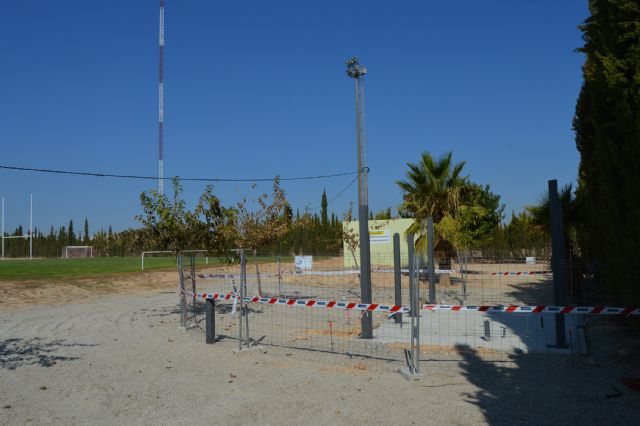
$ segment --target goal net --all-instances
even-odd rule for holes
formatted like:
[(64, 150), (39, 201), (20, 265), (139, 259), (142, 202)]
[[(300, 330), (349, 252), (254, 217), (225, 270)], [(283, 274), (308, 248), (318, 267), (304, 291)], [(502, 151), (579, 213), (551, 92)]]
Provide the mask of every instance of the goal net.
[(62, 252), (62, 258), (93, 258), (93, 246), (64, 246)]

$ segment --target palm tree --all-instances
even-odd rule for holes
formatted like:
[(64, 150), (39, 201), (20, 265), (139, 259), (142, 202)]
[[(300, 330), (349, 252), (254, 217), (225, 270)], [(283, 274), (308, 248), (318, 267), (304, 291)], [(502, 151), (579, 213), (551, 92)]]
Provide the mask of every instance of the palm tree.
[[(453, 164), (451, 151), (436, 159), (428, 152), (423, 152), (418, 163), (406, 163), (409, 168), (406, 174), (407, 179), (396, 182), (403, 192), (403, 202), (399, 209), (403, 214), (414, 218), (414, 223), (408, 228), (407, 232), (418, 236), (415, 245), (417, 251), (425, 251), (427, 247), (426, 234), (426, 218), (432, 217), (434, 224), (438, 224), (447, 214), (453, 214), (458, 206), (461, 190), (468, 178), (461, 176), (465, 161)], [(444, 240), (439, 239), (435, 247), (447, 245)]]
[[(564, 239), (565, 250), (564, 257), (569, 266), (569, 286), (570, 294), (574, 299), (580, 297), (581, 293), (582, 278), (580, 257), (581, 257), (578, 238), (578, 227), (580, 223), (580, 209), (576, 203), (576, 198), (571, 183), (563, 186), (559, 192), (558, 196), (563, 213)], [(537, 204), (526, 207), (526, 211), (532, 216), (531, 223), (541, 231), (548, 237), (551, 237), (550, 211), (549, 193), (545, 192), (538, 200)]]

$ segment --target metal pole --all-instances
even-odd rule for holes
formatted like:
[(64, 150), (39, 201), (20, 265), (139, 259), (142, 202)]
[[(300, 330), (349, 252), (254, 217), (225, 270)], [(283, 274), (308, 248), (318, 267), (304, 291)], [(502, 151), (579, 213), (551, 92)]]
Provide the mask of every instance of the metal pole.
[(180, 301), (181, 315), (181, 327), (186, 329), (187, 323), (187, 311), (186, 292), (184, 278), (183, 270), (182, 255), (178, 254), (177, 257), (179, 280)]
[(429, 292), (429, 303), (431, 304), (436, 303), (435, 271), (434, 240), (434, 229), (433, 220), (430, 216), (427, 220), (427, 227), (428, 261), (428, 266)]
[(244, 250), (240, 250), (240, 297), (238, 301), (239, 303), (239, 340), (238, 338), (239, 346), (239, 350), (243, 349), (242, 348), (243, 328), (243, 312), (244, 290), (244, 265), (243, 267), (244, 261)]
[[(393, 236), (394, 269), (395, 297), (395, 306), (402, 306), (401, 277), (401, 268), (400, 245), (400, 236), (397, 232)], [(394, 318), (396, 324), (402, 324), (402, 313), (397, 313)]]
[(420, 320), (421, 320), (419, 303), (420, 299), (420, 287), (419, 282), (420, 275), (419, 262), (419, 258), (415, 258), (415, 273), (416, 277), (414, 281), (415, 288), (414, 291), (414, 307), (416, 314), (416, 321), (414, 331), (416, 345), (415, 343), (415, 347), (416, 349), (414, 359), (414, 372), (419, 375), (420, 367)]
[(211, 344), (215, 343), (215, 300), (211, 299), (206, 299), (205, 303), (206, 323), (206, 343)]
[(462, 268), (461, 275), (462, 279), (463, 295), (464, 300), (466, 301), (467, 297), (467, 253), (465, 250), (463, 253)]
[(29, 249), (29, 255), (30, 261), (32, 258), (33, 238), (32, 216), (32, 211), (33, 203), (32, 194), (30, 194), (30, 219), (29, 242), (30, 242)]
[(195, 275), (196, 271), (195, 262), (195, 254), (190, 254), (190, 272), (193, 296), (192, 297), (192, 306), (194, 314), (196, 313), (196, 295), (195, 297), (196, 289), (196, 279)]
[(278, 296), (280, 297), (282, 296), (281, 285), (281, 272), (280, 257), (278, 254), (277, 259), (277, 267), (278, 287)]
[[(244, 298), (242, 301), (241, 307), (244, 307), (245, 322), (246, 334), (246, 343), (248, 348), (250, 342), (249, 321), (249, 309), (247, 303), (245, 307)], [(244, 293), (244, 297), (247, 297), (247, 282), (246, 261), (246, 257), (243, 252), (242, 273), (242, 285)]]
[(159, 25), (159, 68), (158, 91), (158, 164), (158, 191), (162, 196), (164, 185), (164, 170), (163, 166), (164, 154), (164, 0), (160, 0)]
[[(414, 262), (415, 258), (414, 253), (414, 235), (410, 233), (407, 237), (408, 249), (408, 253), (409, 287), (409, 293), (410, 307), (411, 311), (410, 316), (413, 318), (416, 314), (413, 306), (414, 296)], [(412, 323), (412, 331), (413, 329), (413, 321)], [(412, 353), (413, 355), (413, 348)]]
[[(364, 109), (364, 76), (366, 72), (365, 67), (359, 64), (355, 57), (347, 61), (347, 74), (355, 80), (356, 133), (357, 151), (359, 232), (360, 240), (360, 276), (361, 298), (362, 303), (372, 303), (371, 276), (370, 251), (370, 244), (368, 228), (368, 198), (366, 156), (365, 152)], [(373, 338), (372, 316), (370, 311), (365, 311), (361, 320), (361, 338)]]
[(2, 199), (2, 259), (4, 259), (5, 250), (4, 249), (4, 238), (5, 234), (4, 229), (4, 202), (5, 200), (3, 196)]
[[(564, 239), (563, 212), (558, 195), (557, 186), (557, 180), (548, 180), (548, 186), (550, 210), (550, 217), (552, 244), (552, 267), (554, 282), (554, 303), (559, 306), (565, 306), (567, 303), (564, 252), (565, 254)], [(563, 314), (555, 314), (556, 330), (556, 347), (566, 347), (565, 326), (565, 319)]]

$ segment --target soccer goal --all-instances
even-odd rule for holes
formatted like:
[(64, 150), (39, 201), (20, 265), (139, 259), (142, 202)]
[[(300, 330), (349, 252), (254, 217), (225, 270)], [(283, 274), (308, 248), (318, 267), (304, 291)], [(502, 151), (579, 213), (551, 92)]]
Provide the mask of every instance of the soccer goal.
[(62, 258), (93, 258), (93, 246), (64, 246), (62, 252)]

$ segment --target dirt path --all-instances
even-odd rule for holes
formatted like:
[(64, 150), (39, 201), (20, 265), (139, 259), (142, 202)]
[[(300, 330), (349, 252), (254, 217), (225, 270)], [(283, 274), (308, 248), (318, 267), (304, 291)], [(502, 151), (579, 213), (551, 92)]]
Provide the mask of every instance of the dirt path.
[(116, 294), (146, 294), (159, 291), (177, 291), (177, 271), (159, 272), (115, 274), (102, 277), (29, 281), (10, 281), (0, 280), (0, 312), (19, 309), (29, 306), (45, 304), (50, 305), (61, 305), (74, 302), (92, 302), (107, 295)]
[[(456, 352), (456, 359), (444, 360), (425, 352), (424, 379), (408, 383), (386, 362), (313, 351), (267, 346), (235, 354), (237, 342), (229, 337), (214, 345), (206, 345), (200, 327), (178, 332), (177, 274), (173, 271), (115, 275), (103, 278), (33, 283), (0, 281), (0, 424), (309, 424), (507, 424), (576, 423), (587, 424), (634, 424), (640, 414), (640, 393), (626, 389), (619, 383), (622, 377), (639, 373), (634, 348), (621, 355), (617, 345), (627, 337), (607, 332), (600, 355), (571, 361), (566, 357), (511, 356), (507, 362), (488, 362), (479, 351)], [(274, 266), (263, 265), (261, 270), (273, 273)], [(219, 332), (224, 332), (224, 321), (220, 317)], [(304, 321), (292, 321), (302, 328)]]
[(514, 424), (537, 424), (555, 421), (588, 424), (633, 424), (640, 410), (640, 396), (619, 386), (618, 378), (628, 370), (605, 363), (571, 368), (565, 360), (547, 359), (541, 364), (525, 358), (511, 363), (492, 364), (482, 362), (479, 355), (466, 356), (462, 362), (423, 363), (424, 379), (409, 383), (383, 363), (317, 352), (268, 347), (235, 353), (236, 340), (226, 339), (214, 345), (205, 345), (203, 332), (197, 328), (183, 332), (177, 331), (178, 319), (175, 293), (165, 290), (140, 294), (103, 296), (91, 302), (51, 306), (40, 305), (0, 312), (0, 424), (309, 424)]

